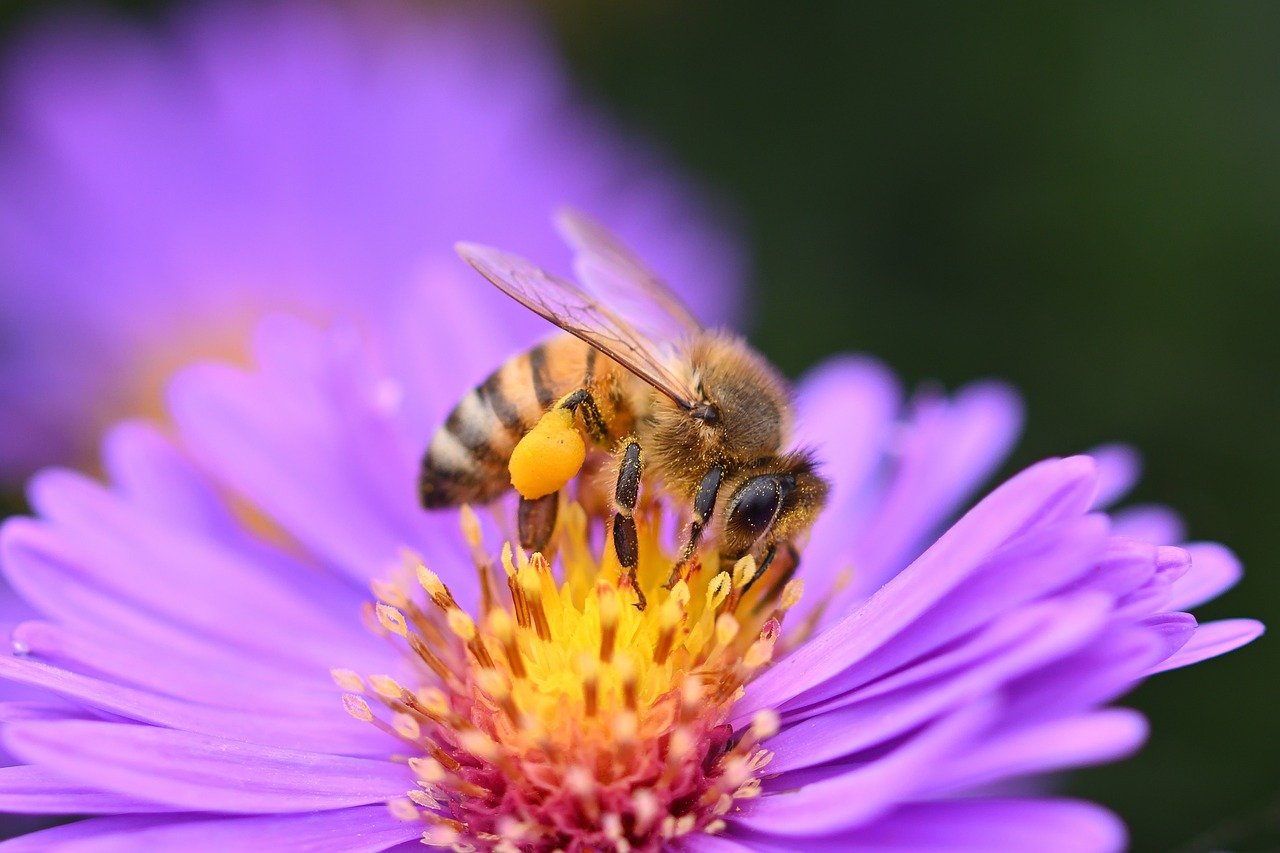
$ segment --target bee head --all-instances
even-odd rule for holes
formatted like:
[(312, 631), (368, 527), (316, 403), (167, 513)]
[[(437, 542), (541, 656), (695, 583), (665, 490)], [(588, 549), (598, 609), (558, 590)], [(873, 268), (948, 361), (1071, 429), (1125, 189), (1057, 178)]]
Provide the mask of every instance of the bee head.
[(809, 452), (798, 452), (779, 456), (762, 458), (751, 466), (751, 471), (734, 489), (725, 506), (723, 541), (724, 552), (736, 558), (748, 553), (756, 543), (763, 538), (770, 542), (789, 540), (809, 527), (824, 504), (829, 487), (825, 479), (815, 472), (815, 464)]

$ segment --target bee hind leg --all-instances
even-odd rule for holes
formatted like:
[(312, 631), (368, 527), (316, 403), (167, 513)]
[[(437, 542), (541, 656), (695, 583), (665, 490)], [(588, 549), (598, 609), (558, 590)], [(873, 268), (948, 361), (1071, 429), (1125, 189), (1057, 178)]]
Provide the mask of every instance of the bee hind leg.
[(612, 527), (615, 553), (621, 566), (625, 571), (638, 599), (635, 606), (640, 610), (644, 610), (647, 603), (637, 577), (639, 550), (637, 528), (634, 513), (638, 500), (642, 469), (641, 448), (633, 436), (624, 441), (614, 497), (615, 509)]
[(545, 552), (554, 530), (558, 513), (559, 493), (554, 492), (548, 495), (534, 499), (520, 498), (517, 516), (518, 533), (521, 547), (530, 552)]

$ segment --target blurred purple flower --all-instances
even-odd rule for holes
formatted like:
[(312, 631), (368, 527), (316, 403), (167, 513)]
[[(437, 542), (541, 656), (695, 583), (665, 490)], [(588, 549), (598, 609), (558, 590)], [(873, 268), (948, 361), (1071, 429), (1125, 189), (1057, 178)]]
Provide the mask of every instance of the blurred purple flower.
[[(1136, 712), (1104, 706), (1147, 676), (1237, 648), (1262, 630), (1248, 619), (1198, 625), (1184, 610), (1216, 595), (1238, 579), (1238, 564), (1220, 545), (1165, 545), (1181, 535), (1163, 510), (1108, 514), (1100, 507), (1124, 493), (1137, 467), (1123, 449), (1040, 463), (1010, 479), (947, 528), (957, 508), (1003, 457), (1018, 430), (1019, 406), (1010, 391), (991, 383), (905, 401), (895, 379), (871, 360), (834, 360), (799, 387), (800, 440), (820, 446), (835, 488), (803, 557), (803, 583), (717, 618), (710, 578), (666, 592), (666, 563), (648, 568), (650, 609), (607, 608), (616, 587), (598, 581), (588, 541), (599, 543), (597, 516), (564, 525), (559, 587), (532, 563), (510, 569), (514, 616), (495, 618), (489, 578), (501, 532), (458, 534), (456, 515), (423, 514), (412, 487), (424, 437), (416, 407), (440, 413), (456, 398), (454, 376), (476, 377), (511, 352), (507, 337), (488, 333), (466, 287), (444, 306), (467, 350), (438, 346), (405, 372), (379, 358), (381, 344), (347, 326), (325, 333), (294, 319), (270, 319), (257, 333), (252, 370), (210, 364), (189, 369), (171, 387), (172, 438), (140, 423), (118, 427), (105, 443), (109, 486), (63, 470), (40, 474), (30, 492), (40, 518), (9, 521), (0, 540), (8, 580), (43, 616), (16, 631), (17, 656), (0, 660), (3, 676), (52, 691), (66, 701), (6, 706), (5, 744), (27, 764), (0, 771), (0, 809), (102, 816), (19, 839), (16, 850), (80, 841), (129, 847), (383, 849), (418, 839), (509, 850), (618, 844), (698, 850), (1116, 850), (1125, 844), (1121, 822), (1095, 804), (1028, 795), (1018, 779), (1126, 756), (1143, 742), (1146, 724)], [(618, 664), (572, 653), (598, 648), (609, 620), (618, 620)], [(399, 575), (409, 547), (433, 570)], [(542, 611), (554, 643), (534, 635)]]
[[(4, 79), (0, 147), (0, 442), (0, 475), (11, 480), (49, 462), (88, 461), (104, 426), (123, 416), (160, 413), (164, 377), (201, 356), (244, 360), (252, 327), (268, 312), (283, 309), (318, 321), (352, 317), (405, 370), (435, 346), (468, 352), (466, 337), (493, 333), (515, 342), (541, 332), (533, 319), (490, 292), (452, 304), (456, 293), (482, 290), (456, 265), (449, 249), (459, 234), (482, 234), (549, 261), (565, 254), (544, 223), (556, 205), (571, 204), (600, 215), (636, 243), (673, 279), (697, 284), (685, 294), (708, 322), (734, 319), (740, 268), (734, 247), (669, 165), (621, 138), (573, 98), (552, 54), (521, 9), (479, 4), (265, 2), (232, 1), (180, 7), (153, 29), (107, 19), (53, 20), (12, 46)], [(461, 386), (473, 376), (450, 375)]]

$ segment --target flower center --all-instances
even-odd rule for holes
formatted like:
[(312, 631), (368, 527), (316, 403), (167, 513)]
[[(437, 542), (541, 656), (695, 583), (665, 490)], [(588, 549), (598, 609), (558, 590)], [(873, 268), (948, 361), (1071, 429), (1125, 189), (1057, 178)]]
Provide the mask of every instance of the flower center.
[(593, 519), (574, 503), (564, 509), (557, 538), (559, 578), (543, 554), (526, 555), (505, 545), (497, 562), (484, 551), (478, 519), (465, 507), (462, 526), (480, 576), (481, 604), (476, 615), (463, 610), (441, 578), (410, 554), (397, 580), (375, 583), (372, 627), (406, 646), (407, 676), (371, 675), (366, 681), (350, 670), (334, 670), (348, 712), (405, 740), (417, 786), (391, 805), (397, 816), (426, 823), (423, 840), (434, 845), (501, 850), (646, 850), (691, 832), (716, 832), (725, 825), (720, 817), (759, 790), (758, 774), (772, 756), (759, 745), (777, 731), (777, 713), (764, 710), (736, 731), (726, 722), (744, 684), (772, 659), (783, 616), (799, 599), (802, 582), (762, 579), (743, 595), (756, 563), (747, 556), (730, 571), (703, 572), (700, 554), (671, 581), (674, 559), (660, 544), (661, 507), (649, 505), (638, 513), (642, 557), (637, 579), (649, 601), (644, 611), (614, 558), (611, 542), (597, 552), (590, 546)]

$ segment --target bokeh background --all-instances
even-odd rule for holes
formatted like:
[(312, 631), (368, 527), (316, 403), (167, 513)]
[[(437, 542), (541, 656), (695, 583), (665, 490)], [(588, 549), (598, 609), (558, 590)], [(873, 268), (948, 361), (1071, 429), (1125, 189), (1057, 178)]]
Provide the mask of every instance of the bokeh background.
[[(911, 382), (938, 380), (952, 387), (977, 377), (998, 376), (1017, 384), (1028, 402), (1028, 427), (1011, 467), (1119, 438), (1143, 450), (1147, 471), (1133, 499), (1171, 503), (1183, 513), (1193, 538), (1216, 538), (1237, 550), (1248, 572), (1241, 586), (1201, 610), (1204, 617), (1253, 616), (1280, 625), (1280, 550), (1273, 537), (1280, 510), (1280, 276), (1280, 4), (1040, 4), (673, 2), (558, 2), (541, 7), (579, 87), (628, 127), (673, 155), (731, 202), (753, 253), (752, 339), (792, 376), (833, 352), (858, 348), (881, 356)], [(1125, 763), (1073, 775), (1069, 791), (1104, 802), (1126, 818), (1136, 850), (1280, 850), (1280, 740), (1276, 727), (1280, 645), (1266, 637), (1242, 652), (1152, 681), (1127, 700), (1152, 719), (1154, 735), (1144, 752)], [(10, 0), (0, 5), (0, 34), (7, 37), (56, 3)], [(97, 2), (137, 18), (157, 15), (165, 3)]]

